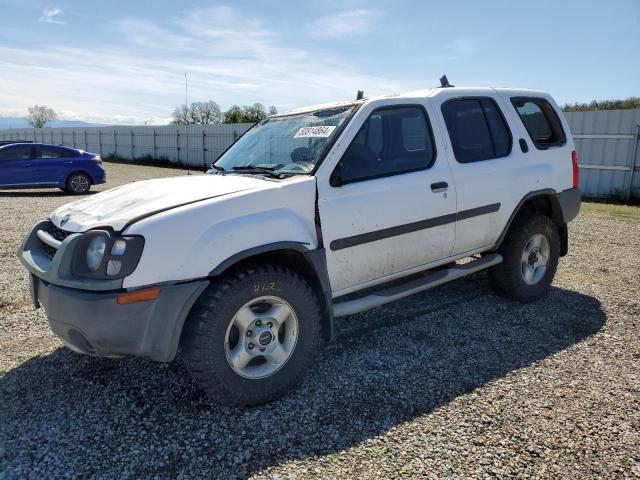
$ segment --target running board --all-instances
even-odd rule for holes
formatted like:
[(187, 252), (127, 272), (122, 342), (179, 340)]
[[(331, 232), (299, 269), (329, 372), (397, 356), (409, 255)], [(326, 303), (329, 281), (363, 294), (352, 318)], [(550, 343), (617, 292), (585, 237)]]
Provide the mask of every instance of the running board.
[(333, 312), (335, 317), (340, 317), (362, 312), (406, 297), (485, 269), (500, 263), (503, 259), (500, 254), (490, 254), (461, 265), (456, 265), (450, 268), (437, 270), (403, 284), (381, 289), (363, 297), (333, 304)]

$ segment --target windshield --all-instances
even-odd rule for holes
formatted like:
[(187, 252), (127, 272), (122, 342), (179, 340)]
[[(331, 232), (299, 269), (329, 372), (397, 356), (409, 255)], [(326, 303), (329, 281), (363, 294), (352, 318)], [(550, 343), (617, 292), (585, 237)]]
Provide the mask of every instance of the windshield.
[(210, 174), (223, 169), (227, 171), (271, 171), (281, 174), (307, 174), (311, 172), (344, 123), (348, 118), (354, 107), (350, 105), (342, 107), (326, 109), (291, 115), (271, 117), (260, 122), (250, 129), (215, 162), (215, 170), (210, 170)]

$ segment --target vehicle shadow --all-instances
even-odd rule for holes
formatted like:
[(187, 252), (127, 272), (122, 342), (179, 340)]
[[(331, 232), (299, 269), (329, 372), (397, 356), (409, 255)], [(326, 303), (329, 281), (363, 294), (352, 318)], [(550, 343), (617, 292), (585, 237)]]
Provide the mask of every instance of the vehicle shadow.
[(0, 378), (0, 469), (8, 477), (49, 477), (55, 465), (64, 465), (66, 475), (82, 477), (177, 477), (243, 478), (287, 461), (338, 452), (429, 412), (487, 383), (585, 340), (603, 327), (606, 318), (598, 299), (555, 287), (543, 301), (521, 305), (491, 294), (484, 275), (477, 275), (341, 321), (337, 340), (319, 355), (316, 366), (296, 390), (280, 400), (261, 407), (238, 409), (212, 405), (195, 386), (180, 362), (164, 365), (140, 359), (109, 360), (85, 357), (61, 348), (46, 356), (31, 358)]
[(35, 197), (57, 197), (82, 198), (88, 195), (92, 195), (99, 192), (94, 191), (90, 191), (85, 194), (79, 195), (75, 195), (59, 190), (0, 190), (0, 197), (24, 198)]

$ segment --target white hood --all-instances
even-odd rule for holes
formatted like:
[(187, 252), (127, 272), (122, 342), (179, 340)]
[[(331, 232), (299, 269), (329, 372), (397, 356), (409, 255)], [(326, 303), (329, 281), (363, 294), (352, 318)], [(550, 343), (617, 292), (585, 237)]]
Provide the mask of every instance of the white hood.
[(117, 231), (121, 230), (131, 221), (183, 205), (220, 196), (266, 186), (269, 182), (259, 178), (233, 175), (208, 175), (171, 177), (135, 182), (111, 189), (62, 206), (53, 212), (51, 219), (55, 225), (68, 231), (81, 232), (97, 227), (110, 227)]

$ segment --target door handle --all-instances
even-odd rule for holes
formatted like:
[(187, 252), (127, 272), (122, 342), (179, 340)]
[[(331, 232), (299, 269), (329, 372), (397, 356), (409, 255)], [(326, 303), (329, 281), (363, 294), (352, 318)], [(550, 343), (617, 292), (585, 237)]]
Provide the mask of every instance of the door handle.
[(73, 163), (73, 161), (65, 161), (64, 163), (68, 165), (72, 165)]
[(23, 168), (28, 168), (32, 166), (32, 164), (30, 163), (26, 164), (25, 165), (24, 163)]
[(522, 152), (525, 153), (527, 153), (529, 149), (526, 141), (524, 138), (520, 138), (519, 140), (519, 144)]
[(435, 193), (443, 192), (447, 190), (448, 188), (448, 183), (443, 181), (439, 182), (436, 182), (431, 184), (431, 190)]

